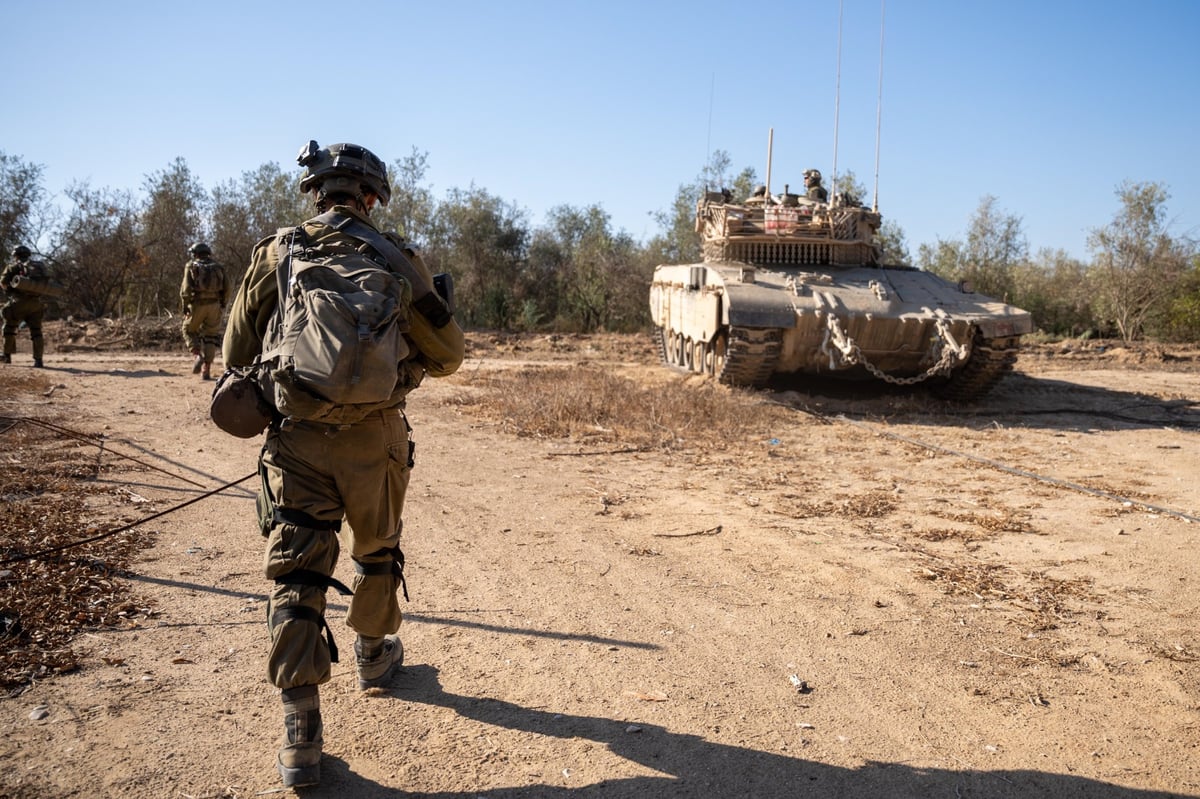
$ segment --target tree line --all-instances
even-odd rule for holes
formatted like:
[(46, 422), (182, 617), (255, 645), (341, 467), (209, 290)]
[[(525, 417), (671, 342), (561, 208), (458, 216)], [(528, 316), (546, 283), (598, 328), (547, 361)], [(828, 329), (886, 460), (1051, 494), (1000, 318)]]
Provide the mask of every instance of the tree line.
[[(461, 323), (469, 327), (514, 331), (633, 332), (649, 328), (648, 287), (655, 265), (700, 261), (700, 242), (694, 226), (695, 201), (708, 187), (730, 188), (735, 198), (747, 198), (759, 182), (753, 168), (734, 171), (728, 154), (718, 150), (694, 180), (681, 184), (654, 218), (660, 230), (643, 243), (614, 226), (602, 206), (556, 206), (536, 225), (519, 205), (477, 187), (451, 189), (439, 200), (427, 183), (428, 153), (416, 150), (388, 165), (394, 192), (389, 205), (372, 214), (381, 229), (395, 230), (417, 245), (433, 271), (454, 275)], [(66, 290), (55, 312), (82, 318), (163, 316), (179, 312), (179, 285), (190, 244), (205, 240), (235, 283), (240, 281), (255, 243), (278, 228), (298, 224), (313, 214), (310, 197), (299, 193), (300, 172), (269, 163), (206, 190), (181, 157), (143, 179), (140, 192), (72, 183), (62, 204), (49, 197), (43, 182), (44, 167), (0, 151), (0, 242), (6, 255), (22, 242), (39, 251)], [(1001, 210), (995, 197), (985, 196), (969, 219), (965, 239), (921, 243), (912, 258), (901, 226), (886, 219), (877, 239), (888, 263), (911, 264), (1031, 311), (1038, 327), (1049, 336), (1110, 335), (1125, 339), (1200, 340), (1200, 251), (1195, 240), (1171, 232), (1166, 213), (1169, 192), (1161, 183), (1125, 181), (1115, 191), (1119, 207), (1110, 221), (1090, 232), (1088, 263), (1051, 249), (1031, 255), (1020, 217)], [(851, 171), (838, 177), (838, 189), (863, 198), (865, 190)]]

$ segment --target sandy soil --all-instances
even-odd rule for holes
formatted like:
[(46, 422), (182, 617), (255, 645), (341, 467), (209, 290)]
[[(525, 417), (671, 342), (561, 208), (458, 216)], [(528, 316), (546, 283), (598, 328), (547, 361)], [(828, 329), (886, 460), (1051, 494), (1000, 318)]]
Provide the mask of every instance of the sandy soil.
[[(404, 528), (410, 594), (403, 633), (408, 657), (392, 689), (369, 696), (355, 689), (352, 664), (342, 660), (322, 694), (326, 733), (323, 784), (311, 796), (530, 797), (1200, 797), (1200, 600), (1197, 363), (1193, 356), (1047, 346), (1022, 355), (1016, 370), (987, 400), (963, 414), (887, 391), (808, 388), (768, 396), (795, 410), (735, 448), (688, 454), (643, 452), (510, 435), (454, 401), (486, 369), (512, 367), (516, 359), (603, 362), (639, 380), (695, 380), (651, 364), (649, 349), (619, 338), (540, 340), (520, 346), (476, 336), (470, 360), (456, 377), (426, 383), (409, 404), (419, 446)], [(126, 581), (154, 613), (122, 628), (81, 631), (82, 668), (0, 701), (0, 796), (245, 797), (282, 793), (273, 763), (281, 728), (278, 696), (264, 678), (265, 627), (260, 539), (253, 525), (253, 479), (137, 528), (149, 545)], [(139, 501), (122, 512), (131, 519), (164, 510), (253, 473), (258, 443), (224, 436), (206, 419), (209, 392), (178, 352), (75, 350), (47, 353), (51, 393), (23, 398), (27, 414), (66, 413), (75, 428), (107, 434), (110, 451), (134, 454), (161, 469), (100, 473)], [(331, 592), (330, 622), (345, 653), (351, 648), (343, 601)]]

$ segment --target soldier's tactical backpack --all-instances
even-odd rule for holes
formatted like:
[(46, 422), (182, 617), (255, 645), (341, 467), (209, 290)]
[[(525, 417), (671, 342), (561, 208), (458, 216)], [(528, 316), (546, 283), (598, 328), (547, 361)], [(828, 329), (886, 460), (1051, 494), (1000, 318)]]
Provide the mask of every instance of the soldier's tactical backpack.
[(350, 217), (329, 213), (317, 218), (358, 240), (360, 246), (323, 244), (315, 246), (307, 240), (303, 228), (280, 229), (276, 238), (282, 255), (277, 271), (280, 298), (277, 315), (269, 326), (260, 359), (264, 393), (282, 416), (335, 424), (355, 423), (371, 412), (391, 405), (399, 377), (399, 366), (411, 353), (405, 334), (408, 330), (412, 285), (388, 263), (405, 255), (378, 232)]
[(193, 289), (198, 299), (217, 299), (223, 287), (223, 275), (218, 264), (213, 261), (205, 259), (195, 259), (189, 265)]

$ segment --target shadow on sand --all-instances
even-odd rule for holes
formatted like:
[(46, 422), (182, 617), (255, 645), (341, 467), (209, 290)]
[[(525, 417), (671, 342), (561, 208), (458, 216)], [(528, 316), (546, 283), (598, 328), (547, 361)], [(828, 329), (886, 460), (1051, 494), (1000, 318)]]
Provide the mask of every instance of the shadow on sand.
[(710, 742), (694, 735), (670, 732), (655, 725), (639, 724), (635, 733), (625, 721), (531, 709), (496, 699), (452, 694), (442, 690), (435, 667), (420, 664), (406, 667), (393, 690), (405, 701), (441, 706), (478, 723), (547, 737), (592, 740), (620, 756), (660, 774), (573, 786), (538, 784), (485, 787), (463, 792), (407, 793), (355, 774), (344, 760), (325, 756), (321, 786), (303, 791), (303, 796), (353, 796), (362, 798), (416, 796), (438, 799), (532, 799), (587, 797), (642, 799), (666, 797), (769, 799), (792, 797), (875, 799), (990, 797), (1065, 799), (1170, 799), (1186, 795), (1139, 790), (1086, 778), (1031, 770), (925, 769), (898, 763), (869, 762), (857, 768), (838, 767), (774, 753)]

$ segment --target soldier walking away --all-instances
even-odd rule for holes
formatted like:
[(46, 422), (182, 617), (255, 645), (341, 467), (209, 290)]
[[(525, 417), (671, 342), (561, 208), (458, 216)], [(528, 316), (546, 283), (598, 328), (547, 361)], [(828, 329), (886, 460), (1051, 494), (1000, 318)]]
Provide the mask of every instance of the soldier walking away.
[(183, 337), (193, 356), (193, 374), (200, 374), (203, 380), (211, 380), (211, 365), (221, 340), (222, 318), (228, 295), (228, 286), (222, 265), (213, 260), (211, 249), (205, 242), (193, 244), (189, 251), (193, 257), (185, 266), (180, 292), (181, 307), (185, 315), (182, 327)]
[(7, 299), (0, 313), (3, 319), (3, 354), (0, 358), (1, 363), (12, 363), (12, 356), (17, 352), (16, 334), (22, 322), (27, 326), (31, 341), (34, 367), (43, 368), (44, 342), (42, 327), (45, 310), (41, 292), (31, 290), (36, 286), (48, 283), (48, 274), (45, 266), (41, 261), (32, 259), (31, 249), (20, 244), (12, 252), (14, 260), (0, 274), (0, 285), (7, 294)]
[(807, 191), (806, 196), (808, 199), (823, 203), (828, 201), (828, 193), (822, 184), (822, 176), (819, 170), (815, 169), (809, 169), (804, 171), (803, 175), (805, 184)]
[[(363, 417), (348, 424), (332, 424), (278, 413), (268, 428), (260, 460), (259, 524), (266, 539), (265, 576), (274, 583), (268, 602), (268, 679), (281, 690), (285, 736), (275, 761), (285, 787), (317, 785), (323, 741), (319, 686), (328, 681), (338, 652), (325, 618), (327, 588), (346, 589), (331, 577), (343, 542), (349, 547), (356, 572), (345, 622), (356, 634), (353, 647), (359, 689), (385, 686), (404, 656), (398, 632), (402, 618), (396, 592), (404, 586), (400, 542), (403, 504), (413, 462), (412, 430), (404, 412), (406, 395), (428, 375), (436, 377), (455, 373), (464, 358), (464, 334), (452, 315), (452, 299), (438, 296), (434, 279), (416, 251), (395, 234), (381, 234), (369, 218), (375, 203), (387, 204), (391, 191), (384, 162), (364, 147), (342, 142), (321, 149), (314, 140), (302, 149), (297, 163), (306, 168), (299, 187), (302, 193), (313, 192), (317, 215), (297, 228), (283, 229), (258, 244), (232, 305), (223, 353), (227, 369), (246, 367), (275, 346), (282, 321), (278, 269), (288, 276), (299, 252), (306, 261), (367, 253), (411, 284), (412, 295), (403, 292), (408, 328), (403, 334), (408, 354), (398, 363), (395, 387)], [(342, 536), (344, 519), (350, 531)]]

